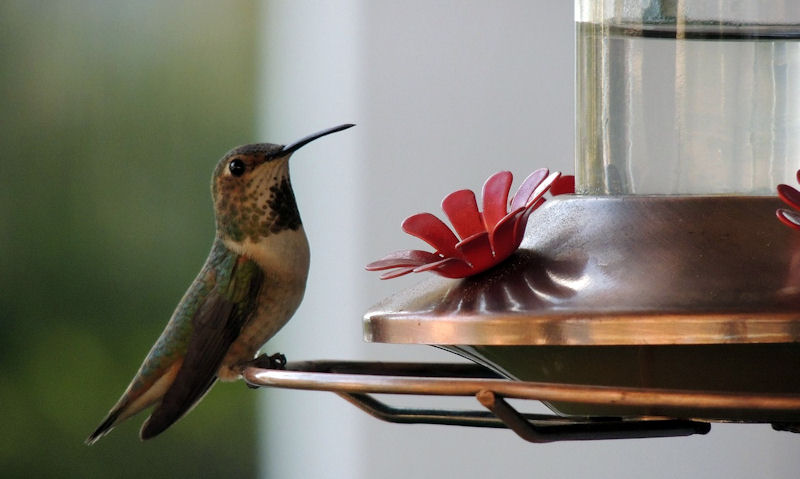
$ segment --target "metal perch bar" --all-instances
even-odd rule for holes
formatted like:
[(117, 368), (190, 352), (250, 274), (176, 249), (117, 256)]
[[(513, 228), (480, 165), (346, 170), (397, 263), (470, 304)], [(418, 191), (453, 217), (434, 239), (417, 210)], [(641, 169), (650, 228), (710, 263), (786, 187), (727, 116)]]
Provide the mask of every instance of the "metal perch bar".
[[(500, 378), (493, 372), (474, 364), (406, 363), (387, 363), (344, 361), (310, 361), (288, 363), (285, 370), (264, 369), (248, 365), (242, 372), (249, 385), (327, 391), (334, 392), (374, 417), (390, 422), (440, 424), (481, 427), (509, 428), (530, 442), (679, 436), (708, 433), (710, 426), (707, 422), (664, 418), (581, 418), (541, 415), (521, 414), (508, 404), (504, 398), (574, 402), (601, 405), (628, 405), (662, 407), (693, 407), (699, 411), (722, 411), (748, 407), (779, 414), (800, 409), (800, 395), (754, 394), (592, 386), (514, 381)], [(460, 396), (474, 396), (490, 411), (457, 411), (395, 408), (375, 399), (368, 394), (394, 394)]]
[[(413, 394), (451, 396), (474, 396), (483, 390), (489, 390), (505, 398), (530, 399), (548, 402), (555, 401), (602, 405), (619, 405), (694, 408), (699, 411), (749, 408), (778, 413), (800, 411), (800, 394), (771, 394), (658, 389), (515, 381), (503, 379), (477, 365), (426, 363), (393, 363), (342, 361), (308, 361), (287, 364), (285, 370), (265, 369), (248, 366), (243, 369), (243, 377), (250, 385), (350, 393)], [(446, 376), (447, 371), (463, 371), (472, 375), (466, 377)]]

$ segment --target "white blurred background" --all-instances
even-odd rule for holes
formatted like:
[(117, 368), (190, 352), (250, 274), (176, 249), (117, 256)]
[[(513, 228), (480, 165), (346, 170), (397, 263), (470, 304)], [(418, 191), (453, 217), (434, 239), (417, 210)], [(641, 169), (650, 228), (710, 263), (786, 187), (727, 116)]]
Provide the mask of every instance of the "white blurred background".
[[(261, 20), (260, 137), (291, 139), (347, 121), (359, 126), (308, 146), (293, 157), (293, 182), (312, 249), (312, 265), (306, 298), (294, 320), (270, 343), (269, 351), (283, 351), (291, 360), (340, 359), (457, 361), (455, 357), (428, 346), (363, 343), (361, 317), (370, 306), (386, 296), (421, 280), (420, 276), (383, 282), (362, 266), (392, 250), (423, 246), (400, 231), (401, 220), (421, 210), (440, 215), (439, 203), (446, 194), (458, 188), (479, 189), (487, 175), (506, 168), (515, 174), (515, 184), (539, 166), (573, 173), (574, 26), (571, 1), (377, 1), (297, 2), (264, 0)], [(331, 393), (271, 390), (261, 393), (260, 442), (262, 477), (303, 478), (513, 477), (727, 477), (797, 477), (800, 438), (762, 425), (714, 425), (709, 435), (684, 438), (532, 445), (508, 431), (383, 423), (359, 411)]]

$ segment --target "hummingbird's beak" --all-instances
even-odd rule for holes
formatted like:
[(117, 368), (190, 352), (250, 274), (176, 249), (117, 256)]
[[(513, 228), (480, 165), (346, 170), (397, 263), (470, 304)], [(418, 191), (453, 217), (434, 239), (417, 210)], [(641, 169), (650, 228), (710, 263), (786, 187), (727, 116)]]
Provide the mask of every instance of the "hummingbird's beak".
[(289, 145), (283, 147), (277, 154), (280, 156), (285, 156), (294, 152), (309, 143), (324, 136), (356, 126), (353, 124), (343, 124), (338, 126), (337, 126), (320, 131), (305, 137)]

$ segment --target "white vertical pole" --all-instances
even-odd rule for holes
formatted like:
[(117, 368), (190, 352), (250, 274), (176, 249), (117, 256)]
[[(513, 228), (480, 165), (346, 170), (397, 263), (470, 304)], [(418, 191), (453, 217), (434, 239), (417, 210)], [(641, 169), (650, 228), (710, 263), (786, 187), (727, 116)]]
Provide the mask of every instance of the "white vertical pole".
[[(356, 232), (359, 174), (357, 148), (358, 128), (320, 139), (294, 154), (290, 167), (294, 189), (311, 248), (311, 267), (305, 299), (296, 316), (263, 350), (272, 353), (280, 350), (290, 360), (352, 357), (362, 345), (359, 318), (362, 313), (355, 299), (360, 288), (355, 285), (359, 261), (354, 257)], [(359, 4), (358, 0), (341, 0), (334, 2), (263, 1), (259, 22), (262, 60), (258, 81), (260, 122), (257, 141), (287, 143), (320, 129), (343, 123), (358, 122), (357, 83)], [(262, 477), (303, 478), (344, 477), (334, 471), (348, 471), (346, 477), (358, 477), (360, 436), (356, 424), (365, 420), (359, 411), (332, 394), (301, 391), (260, 390), (260, 438), (258, 449)]]

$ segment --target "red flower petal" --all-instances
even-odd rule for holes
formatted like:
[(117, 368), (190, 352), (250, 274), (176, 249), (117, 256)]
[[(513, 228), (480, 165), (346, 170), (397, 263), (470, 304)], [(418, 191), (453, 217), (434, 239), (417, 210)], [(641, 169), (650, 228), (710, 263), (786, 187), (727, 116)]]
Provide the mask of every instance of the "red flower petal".
[(452, 278), (462, 278), (475, 273), (475, 272), (468, 263), (461, 259), (449, 257), (439, 261), (415, 268), (413, 272), (419, 272), (432, 271), (445, 277)]
[(405, 275), (414, 272), (414, 267), (407, 267), (405, 268), (400, 268), (393, 271), (387, 272), (380, 275), (379, 278), (382, 280), (391, 279)]
[(777, 187), (778, 196), (779, 196), (781, 200), (796, 209), (800, 209), (800, 192), (794, 188), (790, 186), (783, 184), (779, 184)]
[(478, 208), (474, 192), (470, 190), (459, 190), (447, 196), (442, 202), (441, 206), (460, 238), (467, 238), (475, 234), (485, 231)]
[(792, 210), (784, 209), (779, 209), (775, 212), (779, 220), (788, 226), (798, 230), (800, 230), (800, 214)]
[(490, 267), (496, 263), (489, 238), (489, 233), (484, 231), (462, 241), (455, 247), (459, 250), (466, 261), (470, 263), (475, 274), (476, 273)]
[(426, 251), (416, 250), (401, 250), (389, 254), (380, 259), (370, 263), (364, 267), (369, 271), (377, 271), (401, 267), (414, 267), (441, 260), (440, 256)]
[(459, 254), (455, 247), (459, 240), (448, 227), (445, 223), (435, 216), (429, 213), (420, 213), (407, 218), (402, 224), (402, 229), (407, 233), (421, 239), (426, 242), (437, 250), (437, 252), (445, 256), (458, 256)]
[(549, 170), (546, 168), (542, 168), (533, 172), (526, 178), (513, 197), (510, 208), (512, 212), (525, 206), (536, 187), (548, 176)]
[(506, 170), (495, 174), (486, 181), (483, 187), (482, 199), (483, 201), (483, 219), (486, 231), (491, 231), (494, 227), (508, 212), (508, 195), (513, 178), (512, 174)]
[(523, 214), (526, 209), (520, 208), (503, 218), (498, 224), (491, 234), (490, 239), (494, 253), (496, 259), (501, 260), (509, 256), (519, 245), (522, 238), (517, 241), (517, 236), (515, 235), (517, 222)]
[[(530, 196), (526, 205), (526, 209), (532, 205), (539, 203), (539, 199), (546, 193), (551, 186), (560, 176), (560, 172), (553, 172), (537, 186), (533, 193)], [(534, 207), (534, 209), (539, 206), (538, 205)]]
[(572, 174), (560, 177), (554, 181), (549, 190), (550, 194), (553, 196), (564, 194), (571, 194), (575, 193), (575, 178)]

